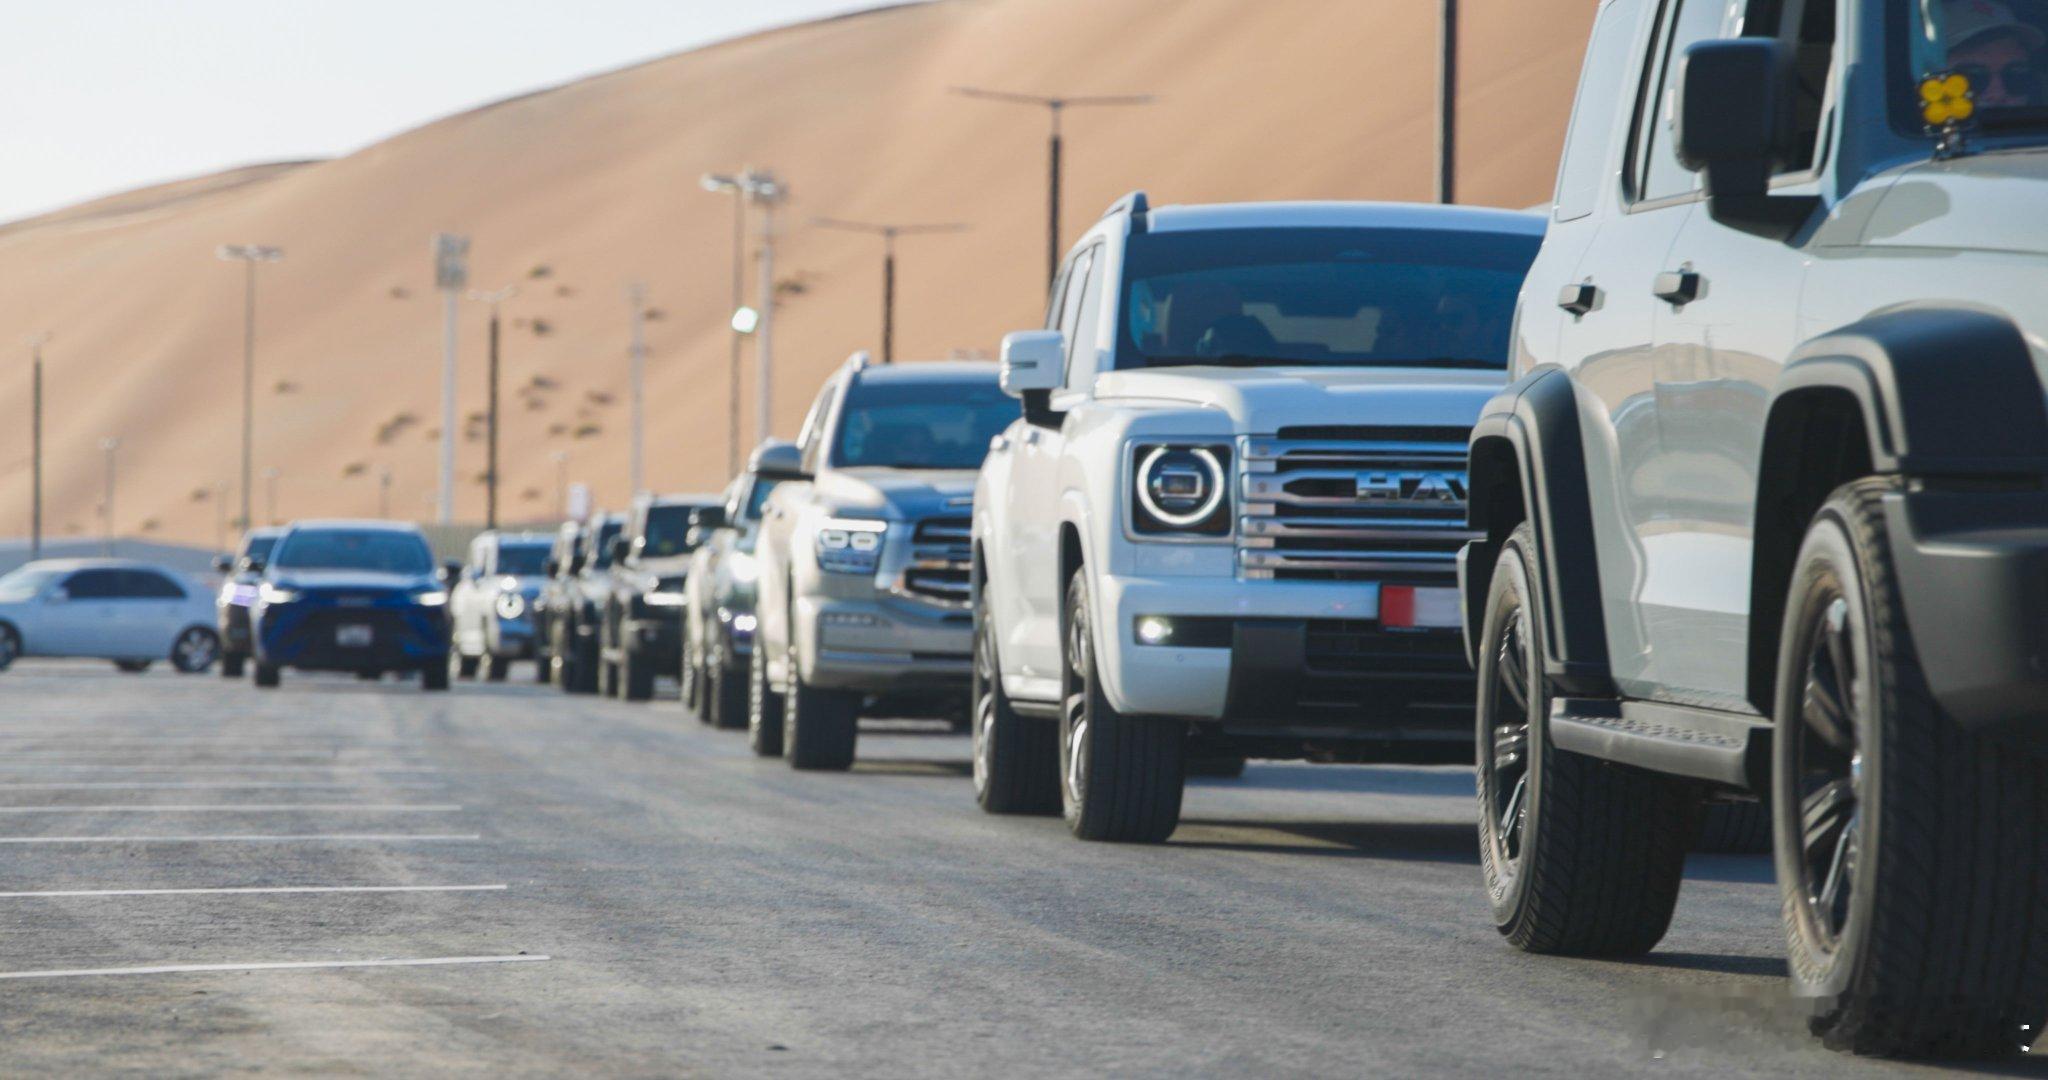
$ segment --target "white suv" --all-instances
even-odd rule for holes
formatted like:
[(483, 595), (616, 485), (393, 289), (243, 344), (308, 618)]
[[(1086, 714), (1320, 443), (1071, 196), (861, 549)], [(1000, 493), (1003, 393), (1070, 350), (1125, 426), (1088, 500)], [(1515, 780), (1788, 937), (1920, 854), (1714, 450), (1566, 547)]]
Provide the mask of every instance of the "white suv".
[(1054, 288), (1046, 328), (1004, 338), (1001, 385), (1024, 401), (1023, 417), (994, 442), (976, 487), (972, 528), (976, 619), (973, 719), (975, 795), (988, 812), (1063, 812), (1078, 837), (1156, 842), (1174, 831), (1190, 759), (1248, 756), (1340, 761), (1471, 762), (1474, 679), (1463, 657), (1454, 555), (1465, 539), (1465, 438), (1486, 400), (1502, 385), (1515, 296), (1544, 232), (1541, 217), (1481, 209), (1333, 203), (1149, 207), (1142, 192), (1121, 199), (1072, 251)]

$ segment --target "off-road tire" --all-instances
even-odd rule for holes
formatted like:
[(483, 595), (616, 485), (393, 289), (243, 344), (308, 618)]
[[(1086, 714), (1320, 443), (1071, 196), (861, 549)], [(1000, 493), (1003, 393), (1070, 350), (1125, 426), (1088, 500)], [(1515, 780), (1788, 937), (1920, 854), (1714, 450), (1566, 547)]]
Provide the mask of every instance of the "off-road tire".
[(281, 674), (279, 666), (265, 663), (259, 660), (254, 663), (253, 683), (256, 687), (266, 689), (278, 688), (281, 681)]
[(628, 646), (620, 649), (620, 660), (617, 666), (617, 696), (622, 700), (630, 702), (642, 702), (650, 700), (653, 696), (655, 679), (652, 661), (639, 651)]
[(220, 663), (220, 673), (224, 679), (240, 679), (244, 674), (244, 668), (247, 661), (246, 654), (227, 652), (222, 655)]
[(458, 650), (450, 652), (450, 666), (457, 677), (466, 680), (474, 679), (478, 673), (479, 662), (477, 658), (465, 655)]
[(1719, 854), (1769, 854), (1772, 850), (1772, 830), (1770, 809), (1763, 803), (1756, 801), (1738, 802), (1709, 802), (1700, 810), (1698, 834), (1692, 846), (1693, 852)]
[(748, 680), (748, 719), (749, 747), (758, 757), (780, 757), (783, 752), (783, 696), (768, 686), (764, 652), (758, 641), (752, 654)]
[(1018, 715), (1002, 687), (997, 653), (984, 603), (976, 608), (968, 720), (973, 736), (973, 789), (978, 805), (989, 814), (1053, 814), (1061, 809), (1060, 726), (1055, 722)]
[(1141, 843), (1161, 843), (1177, 828), (1184, 786), (1186, 730), (1180, 721), (1123, 717), (1110, 706), (1097, 675), (1087, 571), (1081, 567), (1070, 579), (1066, 594), (1066, 621), (1063, 628), (1063, 697), (1059, 744), (1062, 810), (1069, 829), (1076, 837), (1087, 840)]
[(435, 692), (446, 691), (450, 688), (450, 669), (448, 665), (429, 664), (421, 669), (421, 682), (423, 691)]
[(486, 681), (493, 682), (501, 682), (505, 681), (509, 673), (511, 661), (493, 654), (486, 654), (481, 661), (482, 674)]
[(792, 768), (809, 771), (844, 771), (850, 768), (855, 758), (858, 739), (858, 718), (863, 696), (857, 693), (811, 686), (796, 672), (796, 658), (792, 655), (789, 660), (793, 689), (785, 698), (783, 746), (784, 756)]
[(1483, 875), (1497, 928), (1512, 945), (1529, 952), (1584, 956), (1626, 956), (1648, 952), (1666, 933), (1676, 903), (1699, 800), (1695, 788), (1685, 781), (1560, 750), (1548, 740), (1548, 696), (1533, 628), (1543, 626), (1533, 532), (1525, 523), (1510, 536), (1498, 559), (1487, 601), (1478, 674), (1479, 837)]
[(715, 665), (709, 668), (703, 692), (707, 705), (707, 722), (717, 729), (735, 730), (748, 727), (749, 704), (747, 672), (723, 665)]
[[(1960, 729), (1934, 702), (1916, 652), (1891, 553), (1882, 500), (1902, 487), (1895, 478), (1868, 478), (1838, 487), (1811, 523), (1794, 566), (1780, 641), (1776, 684), (1773, 793), (1776, 862), (1794, 990), (1813, 1005), (1811, 1028), (1835, 1049), (1890, 1056), (2003, 1057), (2034, 1041), (2048, 1012), (2048, 763)], [(1813, 901), (1812, 861), (1833, 836), (1845, 841), (1847, 895), (1823, 913)], [(1844, 727), (1820, 721), (1842, 666), (1848, 667), (1851, 745), (1830, 750), (1825, 730), (1840, 744)], [(1816, 783), (1839, 768), (1845, 748), (1850, 765), (1841, 783)], [(1817, 829), (1822, 820), (1846, 820), (1840, 831)], [(1827, 793), (1850, 795), (1846, 808)]]

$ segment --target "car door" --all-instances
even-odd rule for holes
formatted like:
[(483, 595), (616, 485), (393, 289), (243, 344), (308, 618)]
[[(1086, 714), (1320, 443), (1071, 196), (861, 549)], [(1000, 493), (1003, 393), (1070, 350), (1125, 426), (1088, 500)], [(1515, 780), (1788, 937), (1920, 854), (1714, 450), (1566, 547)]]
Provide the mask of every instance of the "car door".
[(121, 624), (127, 587), (120, 569), (97, 568), (77, 571), (64, 581), (62, 599), (53, 598), (46, 608), (49, 614), (43, 637), (48, 646), (37, 650), (48, 655), (106, 657), (134, 655), (127, 642), (133, 638), (133, 629)]
[[(790, 479), (777, 485), (764, 506), (757, 541), (757, 647), (765, 649), (764, 661), (775, 678), (782, 679), (780, 651), (790, 643), (788, 582), (793, 535), (802, 507), (810, 498), (814, 481)], [(814, 478), (826, 459), (827, 431), (839, 381), (836, 376), (826, 381), (806, 415), (797, 440), (802, 472)]]
[[(1022, 424), (1018, 444), (1011, 447), (1004, 530), (1009, 544), (1005, 580), (1016, 585), (1000, 624), (1004, 636), (1000, 644), (1029, 696), (1056, 695), (1061, 662), (1060, 622), (1066, 583), (1059, 578), (1059, 464), (1064, 442), (1058, 415), (1046, 421)], [(1100, 243), (1078, 249), (1069, 259), (1061, 276), (1062, 287), (1048, 314), (1049, 326), (1066, 334), (1067, 368), (1071, 374), (1076, 347), (1093, 350), (1095, 341), (1077, 342), (1080, 310), (1092, 285)], [(1054, 393), (1060, 405), (1071, 405), (1077, 394), (1071, 384)]]
[(1660, 646), (1655, 627), (1642, 614), (1641, 599), (1674, 568), (1660, 562), (1666, 504), (1660, 496), (1673, 463), (1664, 450), (1656, 376), (1664, 313), (1652, 290), (1679, 234), (1698, 204), (1696, 177), (1678, 164), (1673, 148), (1668, 79), (1686, 45), (1719, 35), (1726, 14), (1725, 0), (1665, 0), (1657, 19), (1638, 35), (1641, 77), (1633, 105), (1616, 110), (1627, 123), (1609, 134), (1608, 165), (1596, 194), (1598, 227), (1586, 245), (1571, 293), (1560, 292), (1558, 303), (1568, 316), (1559, 331), (1559, 356), (1572, 367), (1577, 388), (1610, 656), (1616, 683), (1629, 695), (1651, 694), (1659, 681)]
[[(1809, 262), (1802, 240), (1764, 237), (1722, 225), (1702, 210), (1687, 220), (1664, 269), (1660, 322), (1673, 344), (1658, 356), (1657, 384), (1665, 443), (1658, 564), (1665, 569), (1643, 601), (1664, 659), (1660, 673), (1664, 694), (1678, 700), (1748, 711), (1746, 684), (1752, 543), (1758, 464), (1771, 389), (1798, 335), (1798, 304)], [(1773, 188), (1780, 194), (1817, 194), (1832, 101), (1836, 7), (1830, 0), (1773, 0), (1751, 3), (1741, 32), (1755, 37), (1775, 33), (1792, 48), (1800, 66), (1794, 130), (1801, 133), (1802, 154), (1781, 166)]]
[(176, 636), (188, 623), (186, 589), (156, 569), (138, 569), (123, 570), (121, 577), (123, 596), (119, 599), (122, 609), (116, 620), (121, 647), (130, 655), (155, 658), (167, 657)]

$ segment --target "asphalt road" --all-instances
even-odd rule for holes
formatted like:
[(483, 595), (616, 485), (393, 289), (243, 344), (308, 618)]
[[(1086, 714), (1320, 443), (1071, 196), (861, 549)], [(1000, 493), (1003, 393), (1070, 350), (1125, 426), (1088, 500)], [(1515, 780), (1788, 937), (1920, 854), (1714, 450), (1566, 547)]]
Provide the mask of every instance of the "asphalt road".
[[(1487, 921), (1474, 853), (1470, 770), (1253, 764), (1244, 780), (1196, 782), (1173, 842), (1156, 849), (1080, 844), (1054, 819), (991, 819), (972, 806), (965, 738), (913, 723), (869, 725), (851, 775), (798, 774), (748, 755), (742, 736), (700, 728), (671, 700), (633, 707), (512, 682), (427, 695), (408, 684), (290, 676), (271, 694), (213, 676), (117, 675), (104, 666), (24, 662), (0, 680), (0, 1072), (164, 1075), (263, 1072), (860, 1076), (1931, 1075), (1936, 1069), (1848, 1059), (1814, 1045), (1783, 991), (1775, 896), (1764, 858), (1695, 857), (1675, 925), (1658, 953), (1634, 964), (1528, 957), (1505, 948)], [(347, 889), (358, 891), (132, 892), (128, 890)]]

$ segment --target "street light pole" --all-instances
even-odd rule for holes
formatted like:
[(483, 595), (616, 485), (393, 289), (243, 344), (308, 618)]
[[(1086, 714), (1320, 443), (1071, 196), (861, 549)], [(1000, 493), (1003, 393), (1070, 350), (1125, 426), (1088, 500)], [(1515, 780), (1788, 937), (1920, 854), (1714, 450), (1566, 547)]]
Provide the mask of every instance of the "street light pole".
[(30, 555), (31, 560), (40, 558), (42, 529), (42, 441), (43, 375), (42, 346), (52, 337), (48, 332), (32, 335), (27, 339), (32, 353), (31, 420), (31, 506)]
[(761, 210), (761, 242), (758, 293), (760, 306), (756, 334), (757, 375), (756, 430), (757, 441), (771, 437), (773, 359), (772, 330), (775, 304), (774, 259), (774, 207), (788, 197), (788, 189), (767, 170), (750, 170), (740, 178), (748, 196)]
[(486, 492), (486, 528), (496, 529), (499, 471), (498, 467), (500, 374), (500, 304), (517, 293), (516, 285), (493, 291), (470, 290), (467, 295), (470, 299), (487, 303), (490, 311), (488, 338), (488, 380)]
[(455, 491), (455, 472), (457, 372), (457, 309), (460, 296), (467, 282), (467, 258), (469, 239), (456, 233), (435, 233), (433, 239), (437, 286), (444, 294), (444, 320), (442, 402), (437, 519), (443, 525), (452, 523)]
[[(700, 186), (708, 192), (732, 194), (734, 208), (731, 277), (732, 309), (735, 313), (744, 305), (745, 221), (746, 201), (742, 184), (736, 176), (707, 173), (700, 177)], [(743, 333), (735, 326), (730, 333), (729, 356), (728, 475), (736, 475), (739, 470), (740, 441), (739, 426), (740, 404), (740, 375)]]
[(100, 445), (104, 453), (103, 535), (102, 555), (110, 557), (113, 553), (114, 521), (114, 502), (116, 486), (116, 451), (120, 444), (120, 439), (111, 437), (102, 440)]
[(247, 244), (230, 244), (217, 247), (217, 257), (223, 260), (243, 262), (245, 267), (245, 304), (241, 478), (241, 526), (246, 529), (251, 526), (253, 452), (254, 336), (255, 313), (256, 269), (259, 263), (274, 262), (282, 259), (284, 250), (276, 246)]
[(1070, 97), (1031, 95), (989, 90), (975, 87), (955, 86), (952, 91), (960, 95), (988, 100), (1045, 107), (1051, 116), (1048, 150), (1048, 281), (1056, 280), (1061, 254), (1060, 221), (1063, 141), (1060, 124), (1062, 114), (1067, 107), (1144, 105), (1154, 101), (1153, 95), (1105, 95)]
[(907, 225), (875, 223), (840, 219), (820, 218), (814, 220), (814, 224), (826, 228), (880, 235), (884, 243), (882, 324), (881, 335), (881, 360), (883, 364), (893, 363), (895, 275), (895, 239), (900, 235), (907, 235), (966, 231), (971, 226), (961, 223)]
[(1455, 201), (1457, 46), (1458, 7), (1457, 0), (1441, 0), (1438, 139), (1437, 202), (1448, 205)]
[(635, 498), (646, 491), (644, 472), (645, 395), (645, 371), (646, 349), (644, 329), (644, 319), (647, 291), (645, 283), (635, 282), (628, 287), (628, 297), (631, 309), (630, 429), (629, 486)]

